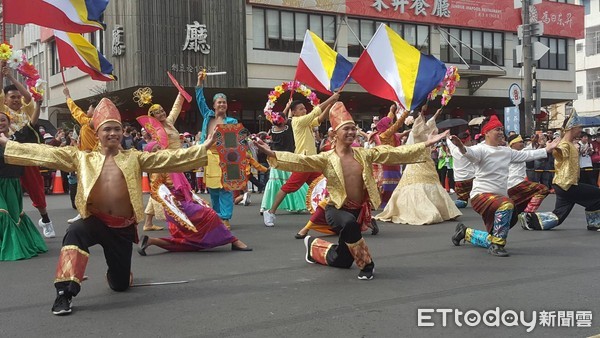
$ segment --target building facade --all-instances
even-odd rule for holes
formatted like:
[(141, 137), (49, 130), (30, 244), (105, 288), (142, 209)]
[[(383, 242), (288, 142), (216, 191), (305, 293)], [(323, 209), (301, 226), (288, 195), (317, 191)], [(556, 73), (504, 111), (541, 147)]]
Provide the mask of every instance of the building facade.
[[(114, 67), (118, 81), (104, 83), (91, 80), (78, 70), (70, 68), (63, 73), (77, 103), (86, 106), (104, 94), (116, 100), (126, 122), (135, 123), (135, 117), (146, 113), (148, 107), (138, 107), (133, 100), (133, 92), (140, 87), (152, 87), (155, 103), (161, 104), (168, 110), (177, 93), (167, 75), (167, 70), (193, 95), (197, 72), (203, 68), (213, 71), (226, 71), (226, 75), (210, 76), (205, 83), (207, 102), (219, 91), (228, 95), (230, 114), (240, 120), (253, 132), (268, 128), (262, 112), (270, 90), (285, 81), (293, 80), (305, 32), (308, 28), (352, 62), (356, 61), (381, 22), (386, 23), (422, 52), (436, 56), (447, 64), (457, 66), (462, 77), (459, 88), (444, 112), (447, 116), (467, 118), (494, 113), (501, 115), (504, 107), (512, 106), (507, 90), (513, 83), (522, 84), (521, 66), (517, 63), (515, 49), (519, 44), (516, 27), (521, 23), (520, 10), (513, 8), (515, 0), (399, 0), (227, 0), (213, 1), (191, 0), (116, 0), (110, 2), (105, 14), (106, 31), (91, 35)], [(573, 0), (553, 1), (546, 0), (534, 7), (532, 18), (545, 22), (545, 34), (537, 39), (551, 49), (537, 63), (536, 77), (543, 83), (542, 106), (576, 99), (575, 72), (575, 39), (583, 36), (583, 7), (575, 4)], [(62, 80), (51, 35), (38, 40), (44, 44), (45, 66), (48, 70), (48, 118), (56, 123), (69, 118), (62, 93)], [(344, 89), (341, 97), (356, 119), (368, 127), (373, 116), (385, 114), (391, 102), (369, 95), (358, 84), (350, 82)], [(176, 125), (180, 131), (198, 131), (201, 122), (196, 104), (193, 100)], [(439, 98), (432, 106), (439, 106)]]
[(576, 85), (577, 99), (574, 103), (574, 107), (579, 114), (587, 116), (595, 116), (600, 115), (600, 5), (598, 1), (584, 0), (581, 2), (585, 10), (585, 38), (576, 40)]

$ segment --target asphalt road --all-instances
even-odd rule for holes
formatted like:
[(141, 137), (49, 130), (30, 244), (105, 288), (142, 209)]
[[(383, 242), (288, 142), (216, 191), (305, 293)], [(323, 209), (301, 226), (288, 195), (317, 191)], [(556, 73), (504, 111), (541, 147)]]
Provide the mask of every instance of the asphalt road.
[[(28, 261), (0, 262), (2, 290), (0, 294), (0, 337), (72, 337), (86, 335), (102, 337), (236, 337), (453, 337), (476, 336), (498, 337), (519, 336), (585, 337), (600, 333), (600, 286), (599, 233), (587, 231), (583, 209), (576, 206), (567, 222), (551, 232), (528, 232), (516, 227), (509, 234), (507, 250), (512, 254), (507, 258), (492, 257), (483, 249), (470, 246), (454, 247), (450, 240), (456, 222), (425, 226), (380, 224), (382, 232), (378, 236), (365, 235), (376, 265), (375, 280), (358, 281), (356, 266), (348, 270), (308, 264), (304, 261), (304, 244), (293, 236), (309, 217), (302, 214), (280, 214), (275, 228), (266, 228), (258, 212), (259, 196), (254, 197), (252, 206), (235, 208), (232, 225), (235, 235), (254, 248), (254, 252), (231, 252), (229, 246), (217, 248), (209, 252), (167, 253), (156, 247), (149, 248), (146, 258), (133, 253), (133, 271), (136, 283), (175, 281), (188, 281), (184, 284), (137, 287), (123, 293), (112, 292), (107, 286), (104, 277), (106, 269), (101, 247), (93, 247), (81, 293), (73, 300), (74, 314), (63, 317), (53, 316), (50, 310), (55, 294), (52, 281), (67, 219), (75, 214), (66, 195), (48, 197), (49, 211), (59, 237), (47, 240), (49, 251)], [(482, 227), (480, 217), (468, 207), (460, 219), (468, 225)], [(532, 325), (513, 320), (511, 311), (522, 312), (527, 323), (535, 317), (535, 328), (527, 332)], [(25, 197), (25, 210), (36, 224), (39, 216)], [(499, 325), (489, 327), (476, 317), (492, 309), (496, 314), (488, 314), (486, 322)], [(542, 205), (541, 210), (552, 210), (555, 196), (550, 196)], [(554, 317), (554, 327), (542, 326), (542, 318)], [(586, 323), (587, 312), (591, 311), (591, 327), (576, 327)], [(442, 313), (429, 311), (449, 311), (444, 326)], [(473, 310), (466, 319), (457, 313)], [(422, 323), (435, 325), (427, 327), (419, 326), (419, 310)], [(166, 237), (168, 231), (149, 233)]]

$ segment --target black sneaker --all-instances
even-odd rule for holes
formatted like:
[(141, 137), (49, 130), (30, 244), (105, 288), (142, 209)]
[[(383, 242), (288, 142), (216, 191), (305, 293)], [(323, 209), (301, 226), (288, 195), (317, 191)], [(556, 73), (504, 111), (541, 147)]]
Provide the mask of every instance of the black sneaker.
[(588, 225), (587, 228), (587, 230), (594, 231), (600, 231), (600, 228), (599, 227), (591, 226)]
[(304, 239), (304, 243), (306, 248), (306, 253), (305, 258), (306, 262), (311, 263), (309, 264), (314, 264), (317, 262), (311, 257), (310, 252), (311, 251), (310, 249), (312, 242), (316, 239), (310, 236), (306, 236)]
[(60, 290), (55, 300), (54, 304), (52, 308), (52, 313), (55, 315), (69, 315), (72, 311), (71, 304), (72, 306), (72, 296), (67, 292), (63, 290)]
[(380, 230), (377, 223), (375, 219), (371, 219), (371, 224), (372, 228), (371, 235), (376, 235), (378, 234)]
[(368, 264), (359, 272), (358, 277), (359, 280), (369, 280), (373, 279), (374, 275), (374, 263), (372, 260), (372, 262)]
[(462, 223), (458, 223), (455, 229), (455, 233), (452, 237), (452, 243), (456, 246), (460, 246), (460, 242), (465, 239), (466, 233), (466, 226)]
[(503, 246), (496, 244), (491, 244), (489, 248), (488, 247), (488, 251), (491, 255), (499, 257), (508, 257), (509, 255), (508, 253)]

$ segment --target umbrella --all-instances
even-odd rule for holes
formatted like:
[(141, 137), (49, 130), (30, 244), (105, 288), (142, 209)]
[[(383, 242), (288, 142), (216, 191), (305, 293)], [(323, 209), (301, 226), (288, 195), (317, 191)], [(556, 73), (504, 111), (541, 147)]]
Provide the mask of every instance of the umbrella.
[(580, 116), (579, 118), (581, 121), (583, 126), (585, 127), (589, 127), (600, 126), (600, 116), (595, 116), (591, 117), (587, 116)]
[(469, 124), (467, 120), (456, 118), (452, 118), (454, 119), (448, 119), (441, 122), (437, 124), (437, 128), (440, 129), (448, 129), (454, 127), (465, 125)]
[(479, 117), (473, 118), (473, 119), (469, 121), (468, 125), (471, 126), (480, 125), (486, 117), (485, 116), (481, 116)]
[(38, 119), (38, 123), (37, 124), (38, 126), (42, 126), (46, 132), (51, 134), (52, 135), (56, 135), (57, 129), (50, 121), (43, 119)]
[(164, 128), (160, 122), (155, 118), (147, 115), (143, 115), (136, 118), (140, 124), (152, 137), (155, 140), (161, 145), (163, 149), (166, 149), (168, 145), (168, 137), (166, 132)]

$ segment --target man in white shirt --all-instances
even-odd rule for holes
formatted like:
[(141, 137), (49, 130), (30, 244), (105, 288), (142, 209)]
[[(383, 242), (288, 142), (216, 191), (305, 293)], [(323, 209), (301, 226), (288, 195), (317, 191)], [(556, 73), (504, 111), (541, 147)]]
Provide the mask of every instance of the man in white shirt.
[(515, 204), (513, 200), (509, 198), (508, 189), (509, 164), (528, 161), (545, 156), (557, 146), (559, 139), (547, 144), (545, 149), (541, 149), (525, 152), (516, 151), (504, 146), (504, 129), (502, 124), (495, 115), (490, 117), (489, 121), (483, 123), (482, 133), (485, 137), (485, 142), (471, 147), (465, 147), (458, 137), (452, 135), (451, 140), (459, 149), (461, 153), (474, 164), (476, 169), (474, 182), (470, 196), (473, 209), (481, 215), (487, 231), (478, 230), (465, 227), (461, 222), (457, 225), (455, 233), (452, 237), (453, 244), (458, 246), (463, 239), (477, 246), (488, 248), (488, 252), (494, 256), (505, 257), (509, 255), (504, 248), (509, 229), (518, 221), (514, 214)]
[[(455, 190), (457, 197), (455, 204), (457, 208), (464, 208), (467, 206), (475, 175), (475, 168), (472, 162), (463, 156), (455, 145), (451, 142), (447, 142), (451, 154), (453, 158), (455, 187)], [(472, 146), (472, 140), (468, 130), (458, 135), (459, 138), (465, 146)]]
[[(519, 219), (524, 216), (523, 212), (528, 213), (536, 212), (543, 201), (549, 193), (549, 189), (544, 185), (526, 180), (526, 166), (524, 162), (519, 163), (510, 163), (509, 167), (508, 188), (508, 196), (514, 201), (516, 214), (518, 215)], [(508, 138), (508, 144), (511, 149), (519, 151), (531, 151), (525, 148), (524, 141), (520, 135), (513, 135)]]

